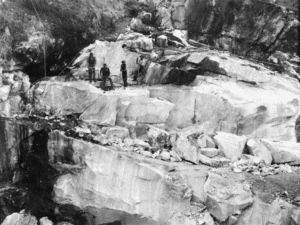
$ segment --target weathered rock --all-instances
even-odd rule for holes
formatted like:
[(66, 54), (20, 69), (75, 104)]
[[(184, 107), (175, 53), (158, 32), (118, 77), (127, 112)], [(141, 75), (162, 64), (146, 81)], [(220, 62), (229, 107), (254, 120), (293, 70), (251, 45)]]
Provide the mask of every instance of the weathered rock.
[(132, 39), (129, 39), (130, 35), (121, 36), (124, 38), (119, 37), (120, 41), (116, 42), (95, 41), (95, 42), (82, 50), (80, 56), (74, 61), (73, 65), (80, 68), (75, 68), (71, 71), (75, 77), (80, 77), (81, 79), (88, 78), (87, 61), (90, 51), (93, 53), (97, 61), (95, 66), (96, 72), (96, 78), (100, 72), (100, 68), (106, 63), (110, 69), (111, 75), (121, 77), (120, 72), (120, 66), (122, 60), (126, 60), (127, 70), (129, 75), (137, 70), (136, 58), (140, 55), (130, 51), (122, 47), (123, 44), (127, 44), (128, 48), (130, 43), (141, 43), (136, 45), (136, 47), (144, 47), (148, 48), (148, 40), (142, 35), (137, 36), (132, 33)]
[(151, 143), (158, 143), (161, 147), (170, 145), (170, 133), (168, 133), (168, 132), (155, 127), (149, 125), (148, 128), (147, 135)]
[(107, 125), (114, 126), (116, 122), (117, 107), (118, 97), (115, 95), (111, 94), (103, 95), (99, 95), (98, 93), (98, 98), (88, 107), (87, 107), (85, 111), (81, 114), (80, 119), (88, 122), (100, 125)]
[(166, 122), (167, 125), (173, 127), (186, 127), (192, 124), (193, 124), (194, 113), (195, 101), (195, 93), (191, 88), (187, 88), (183, 87), (179, 88), (172, 86), (161, 86), (157, 87), (151, 87), (149, 88), (151, 97), (163, 98), (173, 103), (175, 106), (171, 112), (170, 113), (169, 117)]
[(23, 212), (19, 212), (21, 213), (14, 213), (6, 217), (4, 221), (3, 221), (1, 225), (33, 225), (37, 225), (37, 221), (35, 217), (30, 215), (31, 214), (26, 214)]
[(243, 154), (245, 147), (247, 139), (247, 137), (245, 136), (238, 136), (233, 134), (221, 132), (218, 132), (216, 136), (214, 136), (214, 140), (215, 140), (219, 150), (223, 152), (226, 157), (232, 160), (236, 160), (237, 159)]
[(152, 16), (152, 14), (148, 12), (142, 11), (144, 12), (139, 13), (138, 18), (140, 18), (143, 23), (147, 25), (151, 24)]
[[(206, 201), (206, 205), (209, 213), (219, 220), (224, 221), (230, 216), (247, 207), (251, 205), (253, 201), (252, 195), (249, 184), (243, 180), (243, 176), (234, 175), (230, 175), (227, 173), (221, 175), (214, 173), (209, 173), (208, 179), (205, 184), (205, 189), (207, 196)], [(224, 175), (226, 174), (226, 178)]]
[(218, 149), (214, 148), (201, 148), (200, 152), (202, 152), (200, 153), (210, 158), (213, 158), (219, 154), (220, 152)]
[(214, 148), (216, 147), (214, 142), (210, 136), (206, 134), (203, 134), (199, 136), (197, 140), (197, 143), (200, 148)]
[(169, 161), (171, 157), (169, 152), (165, 151), (163, 151), (160, 155), (162, 159), (162, 160)]
[(40, 224), (41, 225), (53, 225), (53, 222), (46, 217), (44, 217), (39, 220)]
[(110, 11), (104, 11), (103, 13), (102, 11), (101, 18), (101, 24), (104, 29), (111, 28), (113, 28), (115, 25), (116, 20), (116, 16)]
[(137, 18), (133, 18), (130, 23), (130, 27), (133, 31), (145, 34), (149, 34), (152, 29), (151, 28), (151, 27), (144, 24), (141, 19)]
[(251, 139), (247, 141), (247, 147), (250, 154), (254, 156), (258, 157), (265, 161), (266, 164), (271, 164), (273, 159), (270, 150), (258, 139)]
[(292, 214), (291, 217), (292, 221), (296, 224), (294, 225), (299, 225), (300, 223), (300, 210), (298, 209), (294, 209)]
[(109, 138), (114, 137), (122, 139), (128, 138), (129, 136), (129, 130), (127, 128), (119, 127), (112, 127), (107, 130), (106, 135)]
[(217, 156), (213, 158), (208, 157), (205, 155), (201, 153), (197, 155), (200, 162), (201, 163), (208, 166), (213, 167), (219, 168), (220, 167), (225, 167), (229, 165), (231, 161), (229, 159), (219, 156)]
[(10, 93), (10, 87), (9, 85), (5, 85), (5, 86), (0, 87), (0, 102), (2, 102), (7, 101)]
[(0, 102), (0, 117), (12, 117), (13, 115), (21, 113), (22, 111), (21, 109), (22, 101), (21, 97), (18, 95), (14, 95), (16, 96), (10, 96), (6, 101), (2, 102)]
[(209, 213), (207, 212), (206, 212), (202, 214), (200, 219), (198, 221), (199, 224), (202, 225), (215, 225), (215, 223), (213, 219)]
[(237, 125), (240, 118), (241, 113), (239, 109), (233, 107), (231, 104), (224, 100), (211, 94), (197, 93), (196, 91), (195, 114), (195, 123), (202, 124), (206, 123), (206, 130), (212, 132), (217, 131), (221, 131), (233, 133), (237, 130)]
[(190, 142), (190, 141), (186, 135), (180, 135), (172, 149), (174, 151), (179, 155), (179, 157), (187, 161), (193, 162), (195, 164), (199, 164), (199, 160), (198, 157), (200, 150), (197, 146)]
[(157, 45), (160, 47), (167, 47), (168, 45), (168, 40), (167, 36), (163, 35), (161, 35), (157, 37)]
[(299, 144), (300, 142), (300, 116), (299, 116), (296, 121), (295, 128), (296, 139)]
[(300, 143), (287, 142), (281, 141), (283, 142), (276, 142), (265, 139), (262, 139), (261, 142), (268, 148), (271, 153), (273, 158), (273, 162), (279, 164), (283, 163), (287, 163), (291, 165), (300, 165)]
[[(50, 161), (54, 163), (55, 155), (63, 157), (66, 152), (65, 147), (73, 150), (69, 156), (70, 162), (79, 165), (88, 165), (78, 174), (67, 174), (60, 177), (54, 187), (54, 200), (60, 204), (71, 204), (79, 207), (95, 216), (93, 221), (97, 224), (110, 223), (117, 220), (128, 221), (124, 224), (156, 224), (155, 223), (170, 225), (169, 221), (175, 212), (184, 212), (189, 206), (192, 192), (183, 175), (178, 172), (167, 172), (171, 169), (166, 162), (145, 158), (138, 155), (116, 151), (86, 142), (65, 137), (57, 132), (51, 132), (48, 145)], [(112, 212), (103, 217), (102, 214), (109, 211)], [(145, 222), (142, 222), (142, 216)]]
[(153, 46), (152, 39), (145, 36), (141, 34), (137, 33), (127, 33), (125, 34), (121, 34), (118, 38), (118, 42), (121, 42), (127, 46), (128, 48), (137, 50), (138, 51), (142, 50), (149, 51), (153, 50)]
[[(188, 25), (189, 37), (195, 40), (199, 40), (205, 43), (211, 43), (220, 48), (231, 50), (243, 55), (259, 57), (264, 57), (277, 48), (289, 49), (288, 44), (290, 42), (295, 43), (296, 36), (290, 35), (296, 32), (295, 30), (298, 23), (295, 16), (287, 16), (289, 10), (277, 4), (273, 4), (262, 1), (224, 1), (219, 0), (215, 1), (188, 1)], [(224, 16), (226, 18), (237, 18), (234, 20), (223, 20)], [(290, 4), (290, 2), (283, 4), (285, 5)], [(262, 28), (261, 24), (265, 26)], [(291, 48), (297, 48), (295, 46)]]
[(156, 124), (164, 123), (168, 118), (171, 110), (174, 108), (174, 104), (170, 102), (152, 98), (147, 99), (141, 102), (134, 102), (129, 105), (125, 113), (125, 116), (126, 120), (131, 121), (135, 121), (143, 123)]
[(252, 205), (243, 211), (241, 215), (238, 218), (238, 220), (237, 225), (241, 225), (245, 224), (250, 225), (257, 225), (274, 224), (278, 225), (283, 224), (291, 224), (291, 220), (290, 215), (291, 215), (291, 211), (293, 207), (289, 204), (280, 199), (276, 199), (272, 204), (268, 204), (262, 201), (258, 198), (254, 196), (254, 201)]

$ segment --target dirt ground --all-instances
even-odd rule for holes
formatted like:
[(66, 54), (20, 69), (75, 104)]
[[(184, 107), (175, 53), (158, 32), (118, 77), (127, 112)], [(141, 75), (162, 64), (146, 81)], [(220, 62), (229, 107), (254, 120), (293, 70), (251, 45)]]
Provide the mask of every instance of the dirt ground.
[(253, 193), (257, 194), (260, 199), (266, 203), (270, 203), (278, 197), (283, 199), (288, 202), (297, 206), (300, 206), (300, 168), (295, 168), (293, 173), (282, 173), (282, 174), (266, 176), (266, 177), (257, 176), (247, 173), (245, 175), (247, 179), (252, 186)]

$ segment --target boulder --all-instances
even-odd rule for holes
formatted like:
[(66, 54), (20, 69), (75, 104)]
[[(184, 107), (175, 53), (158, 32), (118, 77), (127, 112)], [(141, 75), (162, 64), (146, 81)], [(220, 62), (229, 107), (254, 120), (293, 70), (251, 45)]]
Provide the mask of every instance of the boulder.
[(37, 219), (33, 216), (29, 215), (31, 214), (26, 214), (22, 211), (19, 213), (14, 213), (6, 217), (4, 221), (3, 221), (1, 225), (33, 225), (37, 225)]
[(276, 142), (265, 139), (262, 139), (261, 142), (268, 148), (272, 155), (273, 159), (273, 163), (279, 164), (286, 163), (290, 164), (291, 165), (300, 165), (300, 143), (286, 142), (282, 141), (280, 142)]
[(292, 221), (296, 224), (294, 225), (300, 225), (300, 209), (298, 208), (299, 209), (294, 209), (291, 216)]
[(130, 23), (130, 29), (134, 31), (135, 32), (136, 32), (144, 34), (149, 34), (152, 29), (151, 27), (144, 24), (141, 19), (137, 18), (133, 18)]
[(111, 137), (122, 139), (129, 138), (129, 130), (126, 128), (116, 126), (116, 127), (109, 128), (106, 132), (106, 136), (109, 138), (113, 138)]
[(0, 117), (12, 117), (13, 115), (22, 113), (22, 109), (21, 108), (22, 104), (22, 100), (20, 96), (18, 95), (14, 95), (16, 96), (10, 96), (6, 101), (2, 102), (0, 102)]
[(105, 11), (101, 13), (101, 26), (105, 29), (109, 28), (113, 28), (115, 27), (116, 17), (112, 12), (108, 11)]
[(200, 215), (202, 216), (198, 219), (198, 223), (201, 225), (215, 225), (215, 223), (213, 219), (209, 213), (207, 212), (204, 213)]
[(175, 105), (170, 102), (153, 98), (148, 98), (150, 99), (144, 99), (144, 101), (138, 102), (134, 102), (129, 105), (125, 113), (125, 119), (128, 121), (134, 121), (143, 123), (156, 124), (165, 123), (169, 116), (170, 112), (174, 107), (174, 106)]
[(247, 141), (247, 148), (250, 154), (259, 158), (260, 158), (265, 161), (266, 164), (271, 164), (273, 159), (270, 150), (258, 139), (251, 139)]
[(11, 87), (9, 85), (5, 85), (5, 86), (0, 87), (0, 102), (4, 102), (7, 101), (9, 96)]
[(213, 158), (217, 156), (220, 152), (221, 151), (215, 148), (201, 148), (200, 152), (201, 154), (206, 156), (210, 158)]
[(206, 206), (210, 214), (220, 221), (224, 221), (230, 216), (238, 212), (251, 205), (253, 201), (252, 194), (250, 189), (250, 185), (245, 181), (242, 175), (239, 175), (226, 173), (225, 170), (221, 170), (225, 172), (216, 173), (209, 172), (209, 175), (204, 187), (207, 195), (206, 202)]
[(39, 220), (40, 224), (41, 225), (53, 225), (53, 222), (46, 217), (44, 217)]
[(247, 139), (247, 137), (245, 136), (238, 136), (233, 134), (222, 132), (217, 132), (217, 134), (214, 138), (219, 150), (229, 159), (233, 160), (237, 160), (243, 154), (245, 147)]
[(147, 37), (142, 34), (136, 33), (127, 33), (125, 34), (120, 34), (120, 36), (118, 38), (118, 42), (122, 42), (124, 44), (130, 49), (136, 50), (139, 51), (143, 50), (144, 51), (152, 51), (153, 49), (153, 44), (152, 39)]
[(195, 164), (199, 164), (199, 160), (198, 156), (200, 152), (200, 149), (190, 141), (186, 135), (180, 135), (172, 149), (172, 150), (178, 154), (180, 158), (193, 163)]
[(207, 134), (203, 134), (199, 136), (197, 140), (197, 143), (200, 148), (207, 148), (212, 149), (216, 147), (214, 142), (212, 138), (208, 135)]
[(154, 143), (158, 143), (158, 145), (162, 147), (165, 146), (169, 146), (170, 144), (170, 133), (164, 130), (149, 125), (148, 127), (147, 134), (149, 141), (149, 142)]
[(217, 168), (221, 167), (225, 167), (229, 165), (231, 161), (229, 159), (219, 156), (217, 156), (212, 158), (205, 155), (201, 153), (198, 156), (199, 162), (203, 164), (211, 167), (215, 167)]
[(163, 151), (160, 155), (162, 159), (162, 160), (167, 161), (169, 161), (171, 157), (169, 152), (165, 151)]
[(143, 23), (143, 24), (150, 25), (152, 20), (152, 14), (148, 12), (142, 11), (144, 12), (139, 13), (138, 18), (140, 18)]
[(161, 35), (157, 37), (157, 45), (160, 47), (167, 47), (168, 45), (168, 40), (167, 36), (163, 35)]
[(278, 199), (274, 200), (271, 204), (268, 204), (264, 202), (257, 197), (255, 195), (254, 200), (252, 206), (251, 206), (244, 210), (240, 216), (238, 218), (238, 222), (235, 224), (240, 225), (245, 225), (243, 224), (252, 225), (261, 225), (272, 224), (276, 225), (287, 224), (291, 224), (291, 220), (290, 216), (292, 212), (293, 206), (288, 203), (280, 199)]

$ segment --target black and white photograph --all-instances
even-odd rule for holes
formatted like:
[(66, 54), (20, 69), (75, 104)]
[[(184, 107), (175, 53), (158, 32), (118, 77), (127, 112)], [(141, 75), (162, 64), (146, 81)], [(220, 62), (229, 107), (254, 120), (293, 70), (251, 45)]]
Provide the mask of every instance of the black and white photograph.
[(0, 0), (0, 225), (300, 225), (300, 13), (299, 0)]

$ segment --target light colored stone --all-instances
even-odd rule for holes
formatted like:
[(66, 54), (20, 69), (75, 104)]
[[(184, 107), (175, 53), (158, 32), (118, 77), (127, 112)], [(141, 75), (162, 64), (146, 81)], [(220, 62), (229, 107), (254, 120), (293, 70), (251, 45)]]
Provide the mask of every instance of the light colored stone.
[(279, 164), (283, 163), (287, 163), (291, 165), (300, 165), (300, 143), (287, 142), (281, 141), (283, 142), (276, 142), (265, 139), (261, 139), (261, 142), (268, 148), (271, 153), (273, 158), (273, 162)]
[(174, 107), (174, 106), (175, 105), (168, 101), (151, 98), (147, 99), (143, 99), (145, 100), (141, 102), (134, 102), (129, 105), (125, 113), (125, 119), (128, 121), (135, 121), (143, 123), (156, 124), (164, 123), (168, 119), (170, 112)]
[(12, 117), (13, 115), (21, 113), (22, 111), (21, 109), (22, 101), (21, 97), (18, 95), (14, 95), (16, 96), (10, 96), (7, 101), (1, 102), (0, 103), (0, 117)]
[(233, 134), (222, 132), (218, 132), (216, 136), (214, 136), (214, 139), (216, 142), (219, 150), (222, 151), (227, 158), (232, 160), (236, 160), (243, 154), (245, 147), (247, 139), (247, 137), (245, 136), (238, 136)]
[(109, 95), (98, 95), (98, 98), (81, 114), (80, 119), (90, 123), (98, 124), (99, 125), (114, 126), (116, 122), (117, 107), (118, 97), (113, 95), (107, 94)]
[[(85, 78), (88, 79), (88, 69), (87, 60), (89, 56), (90, 51), (93, 53), (97, 61), (95, 66), (96, 72), (96, 76), (99, 77), (100, 70), (104, 63), (106, 63), (110, 70), (112, 78), (115, 76), (117, 76), (121, 79), (120, 67), (122, 59), (126, 61), (128, 75), (132, 74), (133, 72), (137, 70), (136, 58), (140, 55), (139, 54), (128, 50), (127, 48), (122, 48), (122, 45), (127, 43), (125, 36), (123, 41), (121, 37), (120, 41), (116, 42), (96, 41), (92, 44), (82, 50), (80, 55), (74, 61), (73, 65), (79, 66), (79, 68), (75, 68), (71, 71), (75, 77), (80, 77), (81, 79)], [(144, 39), (143, 34), (142, 37), (133, 38), (132, 42), (137, 42), (142, 43)], [(130, 42), (130, 40), (127, 41)], [(148, 40), (147, 44), (148, 46)]]
[(206, 134), (203, 134), (198, 138), (197, 143), (200, 148), (214, 148), (216, 147), (214, 142), (211, 137)]
[(296, 225), (300, 225), (300, 209), (298, 208), (299, 209), (294, 209), (292, 215), (291, 216), (292, 220), (295, 224)]
[(106, 133), (106, 135), (109, 139), (110, 138), (114, 137), (122, 139), (129, 138), (129, 130), (126, 128), (120, 127), (116, 126), (118, 127), (113, 127), (108, 129)]
[(213, 158), (208, 157), (202, 154), (200, 154), (199, 153), (198, 158), (200, 162), (201, 163), (208, 166), (215, 167), (223, 167), (228, 166), (231, 161), (229, 159), (222, 157), (218, 156)]
[(121, 43), (125, 44), (128, 48), (133, 49), (134, 49), (137, 51), (152, 51), (153, 49), (153, 43), (151, 38), (149, 38), (142, 34), (138, 33), (128, 33), (124, 34), (120, 34), (120, 35), (118, 38), (118, 42)]
[(151, 27), (144, 24), (140, 18), (133, 18), (130, 23), (130, 29), (136, 32), (143, 33), (150, 33), (151, 29)]
[(23, 212), (19, 212), (21, 213), (14, 213), (6, 217), (4, 221), (3, 221), (1, 225), (33, 225), (37, 225), (37, 221), (35, 217), (30, 215), (31, 214), (26, 214)]
[(193, 163), (195, 164), (199, 164), (199, 160), (198, 156), (200, 152), (200, 150), (197, 146), (190, 142), (187, 136), (185, 135), (180, 135), (172, 149), (172, 150), (178, 154), (180, 158)]
[(7, 101), (10, 93), (10, 87), (9, 85), (5, 85), (5, 86), (0, 87), (0, 102), (4, 102)]
[(215, 225), (215, 223), (213, 219), (209, 213), (208, 212), (204, 212), (206, 213), (201, 214), (201, 217), (198, 221), (199, 224), (202, 225)]
[(150, 97), (161, 98), (165, 99), (173, 103), (175, 106), (170, 113), (169, 117), (166, 122), (167, 125), (171, 127), (186, 127), (193, 124), (194, 113), (195, 107), (195, 93), (192, 88), (180, 87), (180, 88), (173, 86), (158, 86), (156, 87), (149, 87)]
[(53, 225), (53, 222), (46, 217), (44, 217), (39, 220), (40, 224), (41, 225)]
[(201, 151), (200, 149), (201, 154), (202, 154), (210, 158), (213, 158), (217, 156), (220, 152), (218, 149), (214, 148), (201, 148)]
[(168, 45), (168, 40), (167, 36), (163, 35), (161, 35), (157, 37), (157, 45), (161, 47), (167, 47)]
[[(52, 132), (49, 137), (48, 147), (50, 155), (50, 161), (54, 162), (55, 155), (60, 155), (62, 158), (64, 153), (63, 149), (67, 147), (73, 149), (70, 159), (76, 160), (76, 165), (86, 165), (83, 170), (76, 174), (67, 174), (59, 177), (54, 187), (53, 192), (54, 200), (59, 204), (72, 204), (95, 216), (95, 224), (110, 223), (117, 220), (122, 221), (132, 219), (132, 223), (126, 221), (125, 225), (138, 224), (162, 224), (171, 225), (170, 221), (173, 215), (177, 212), (183, 212), (189, 207), (192, 193), (192, 191), (182, 174), (178, 171), (169, 172), (171, 167), (166, 162), (143, 157), (140, 155), (129, 153), (116, 151), (97, 145), (63, 136), (58, 132)], [(145, 222), (136, 223), (142, 216)], [(112, 212), (108, 214), (108, 209)]]
[(266, 164), (271, 164), (273, 159), (270, 150), (258, 139), (251, 139), (247, 141), (247, 147), (250, 154), (254, 156), (258, 157), (265, 161)]
[(149, 125), (148, 128), (147, 135), (149, 139), (152, 143), (157, 143), (162, 147), (166, 145), (170, 145), (170, 133), (164, 130)]
[(291, 220), (290, 218), (289, 218), (292, 212), (291, 211), (293, 207), (289, 204), (280, 199), (278, 199), (274, 200), (271, 204), (268, 204), (264, 202), (257, 197), (255, 195), (253, 205), (244, 210), (240, 216), (239, 215), (237, 225), (258, 225), (275, 224), (273, 225), (290, 224)]
[(169, 161), (171, 156), (170, 157), (170, 153), (166, 151), (163, 151), (160, 155), (162, 159), (162, 160)]
[(253, 201), (252, 194), (250, 189), (250, 185), (245, 182), (242, 175), (236, 174), (232, 175), (228, 173), (221, 172), (222, 175), (215, 173), (210, 173), (204, 187), (207, 194), (206, 203), (207, 208), (210, 214), (216, 218), (221, 221), (225, 221), (228, 217), (247, 207), (251, 205)]

